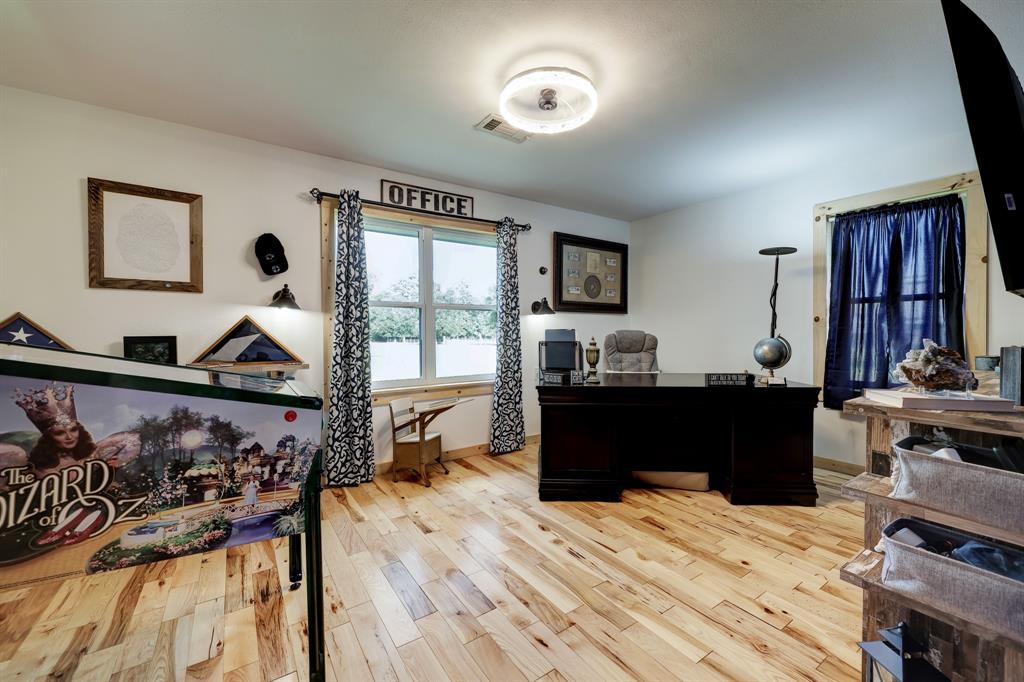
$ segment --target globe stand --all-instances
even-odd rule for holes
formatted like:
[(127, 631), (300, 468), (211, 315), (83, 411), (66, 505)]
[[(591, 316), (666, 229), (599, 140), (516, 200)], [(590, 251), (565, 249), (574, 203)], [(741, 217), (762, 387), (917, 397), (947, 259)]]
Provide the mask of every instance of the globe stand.
[(766, 368), (768, 373), (763, 373), (758, 377), (757, 381), (759, 385), (770, 386), (787, 386), (787, 379), (784, 377), (775, 378), (774, 369), (762, 367), (763, 372)]
[(778, 289), (779, 261), (781, 256), (795, 253), (797, 249), (790, 247), (772, 247), (760, 250), (758, 254), (774, 257), (774, 278), (769, 300), (771, 311), (770, 335), (755, 343), (753, 356), (762, 369), (762, 374), (758, 379), (759, 385), (772, 386), (787, 386), (786, 378), (775, 378), (774, 370), (785, 366), (792, 357), (792, 347), (784, 337), (776, 333), (777, 327), (777, 312), (776, 308)]

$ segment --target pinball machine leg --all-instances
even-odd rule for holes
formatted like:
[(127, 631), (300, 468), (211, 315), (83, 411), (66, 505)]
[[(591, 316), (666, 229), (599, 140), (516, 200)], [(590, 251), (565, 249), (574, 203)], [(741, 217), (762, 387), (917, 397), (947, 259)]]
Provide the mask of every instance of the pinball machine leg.
[(309, 642), (309, 678), (311, 682), (326, 682), (325, 651), (325, 633), (323, 603), (323, 578), (320, 500), (321, 489), (322, 453), (317, 452), (304, 488), (305, 495), (304, 510), (306, 542), (305, 548), (308, 634)]
[(291, 583), (290, 590), (296, 590), (301, 586), (302, 576), (302, 547), (301, 534), (297, 534), (289, 536), (289, 579)]

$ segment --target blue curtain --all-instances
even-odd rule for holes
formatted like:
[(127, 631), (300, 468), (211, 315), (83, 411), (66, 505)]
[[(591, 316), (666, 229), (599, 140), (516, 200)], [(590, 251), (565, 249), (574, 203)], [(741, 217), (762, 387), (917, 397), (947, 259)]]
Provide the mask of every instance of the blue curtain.
[(965, 243), (963, 203), (957, 195), (948, 195), (927, 200), (838, 215), (833, 230), (829, 322), (824, 383), (824, 406), (840, 410), (843, 400), (858, 396), (861, 388), (893, 386), (892, 372), (910, 348), (920, 348), (925, 337), (965, 354), (963, 308)]

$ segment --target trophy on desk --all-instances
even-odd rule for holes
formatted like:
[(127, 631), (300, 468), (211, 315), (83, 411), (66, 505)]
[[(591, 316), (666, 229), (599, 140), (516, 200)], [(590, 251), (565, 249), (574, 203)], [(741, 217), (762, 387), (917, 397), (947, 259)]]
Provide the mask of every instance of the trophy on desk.
[(600, 356), (600, 350), (593, 336), (585, 352), (587, 362), (590, 367), (585, 383), (590, 384), (598, 384), (600, 381), (597, 375), (597, 366)]

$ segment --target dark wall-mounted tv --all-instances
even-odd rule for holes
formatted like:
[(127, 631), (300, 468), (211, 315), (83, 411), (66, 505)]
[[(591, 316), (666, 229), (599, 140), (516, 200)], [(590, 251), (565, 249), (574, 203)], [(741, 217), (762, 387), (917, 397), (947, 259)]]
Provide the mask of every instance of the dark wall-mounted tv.
[(1024, 91), (996, 36), (978, 17), (959, 0), (941, 0), (965, 109), (1006, 289), (1024, 297)]

